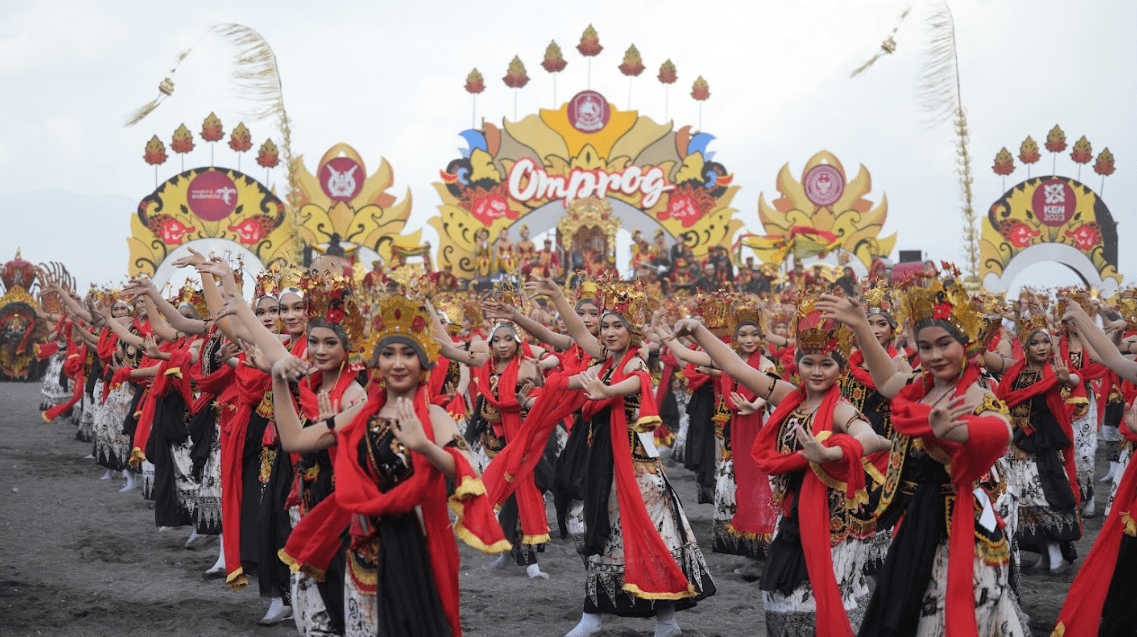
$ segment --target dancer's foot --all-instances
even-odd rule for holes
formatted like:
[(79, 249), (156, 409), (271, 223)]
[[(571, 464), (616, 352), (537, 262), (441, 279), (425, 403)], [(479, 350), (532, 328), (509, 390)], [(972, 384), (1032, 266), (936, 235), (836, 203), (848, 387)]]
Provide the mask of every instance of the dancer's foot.
[(134, 476), (134, 473), (124, 469), (123, 474), (126, 480), (125, 486), (118, 491), (121, 492), (127, 492), (135, 490), (138, 488), (138, 483)]
[(527, 567), (527, 574), (530, 579), (549, 579), (550, 575), (541, 571), (538, 564), (532, 564)]
[(195, 550), (199, 547), (210, 542), (217, 537), (216, 535), (200, 534), (194, 529), (185, 544), (185, 548), (189, 550)]
[(264, 626), (271, 626), (279, 623), (284, 620), (292, 614), (292, 610), (291, 606), (284, 605), (283, 600), (278, 597), (273, 597), (270, 606), (264, 617), (260, 619), (257, 623)]
[(750, 560), (744, 565), (734, 570), (735, 574), (740, 575), (743, 580), (747, 582), (753, 582), (758, 580), (762, 577), (763, 567), (762, 563), (755, 560)]
[(598, 632), (601, 628), (602, 621), (600, 614), (594, 614), (584, 613), (580, 622), (573, 629), (566, 633), (564, 637), (588, 637)]
[(675, 614), (674, 603), (666, 602), (656, 607), (655, 628), (654, 637), (679, 637), (682, 632), (675, 618)]
[(495, 559), (481, 567), (485, 570), (504, 569), (509, 565), (509, 552), (503, 552)]
[(100, 477), (100, 480), (110, 480), (112, 476), (112, 471), (109, 469), (107, 469), (103, 476)]
[(1106, 475), (1099, 480), (1099, 482), (1104, 483), (1112, 481), (1114, 479), (1119, 463), (1116, 461), (1110, 461), (1110, 466), (1109, 470)]
[(1093, 518), (1095, 514), (1095, 498), (1091, 497), (1083, 506), (1082, 510), (1082, 514), (1084, 518)]

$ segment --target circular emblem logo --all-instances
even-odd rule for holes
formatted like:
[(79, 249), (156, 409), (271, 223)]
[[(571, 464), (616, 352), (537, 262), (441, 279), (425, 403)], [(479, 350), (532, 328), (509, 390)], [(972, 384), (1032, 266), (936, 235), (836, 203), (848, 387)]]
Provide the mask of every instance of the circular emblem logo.
[(340, 157), (331, 159), (321, 167), (319, 174), (319, 181), (324, 192), (329, 198), (335, 201), (349, 201), (355, 198), (362, 190), (364, 179), (363, 170), (359, 163), (348, 157)]
[(187, 190), (187, 204), (190, 210), (198, 217), (206, 221), (218, 221), (226, 218), (233, 212), (237, 205), (237, 189), (233, 180), (223, 173), (211, 170), (202, 173), (193, 178)]
[(810, 201), (820, 207), (832, 205), (841, 197), (845, 184), (843, 177), (836, 167), (826, 164), (821, 164), (813, 168), (806, 174), (803, 185), (806, 194)]
[(1064, 181), (1059, 179), (1049, 179), (1039, 183), (1032, 197), (1032, 210), (1038, 220), (1044, 225), (1058, 227), (1067, 223), (1075, 213), (1076, 203), (1074, 190)]
[(609, 103), (602, 95), (595, 91), (587, 90), (575, 95), (569, 102), (567, 112), (570, 123), (577, 130), (584, 133), (594, 133), (604, 128), (610, 120), (611, 110)]

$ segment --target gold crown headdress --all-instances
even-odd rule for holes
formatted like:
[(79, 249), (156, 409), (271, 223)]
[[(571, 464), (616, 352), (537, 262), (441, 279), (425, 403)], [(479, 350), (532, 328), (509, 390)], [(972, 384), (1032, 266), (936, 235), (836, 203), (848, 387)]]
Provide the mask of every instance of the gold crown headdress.
[(727, 295), (705, 294), (697, 296), (696, 301), (695, 313), (703, 318), (704, 323), (711, 332), (720, 337), (733, 336), (733, 327), (731, 317), (731, 309), (732, 299)]
[(205, 321), (209, 316), (209, 310), (205, 299), (204, 292), (188, 279), (183, 285), (178, 294), (179, 304), (188, 304), (193, 308), (199, 318)]
[(370, 322), (370, 333), (367, 340), (366, 349), (368, 360), (373, 360), (378, 351), (379, 346), (387, 339), (396, 337), (414, 345), (426, 359), (425, 367), (432, 367), (439, 355), (440, 345), (432, 336), (430, 330), (430, 318), (424, 303), (399, 295), (389, 295), (378, 299), (376, 306), (377, 310)]
[(796, 314), (796, 328), (797, 350), (805, 354), (819, 354), (839, 357), (843, 361), (848, 361), (853, 346), (853, 338), (849, 329), (838, 321), (824, 318), (821, 310), (815, 309), (815, 302), (819, 299), (814, 295), (806, 295), (799, 303)]
[(728, 317), (731, 335), (736, 335), (741, 326), (752, 324), (758, 328), (760, 333), (762, 329), (761, 323), (762, 313), (759, 302), (755, 301), (751, 301), (740, 298), (735, 300), (730, 309)]
[(581, 281), (577, 288), (575, 298), (575, 303), (579, 303), (583, 300), (593, 300), (599, 303), (600, 289), (599, 282), (585, 278), (582, 276)]
[(1056, 317), (1059, 321), (1065, 316), (1069, 300), (1074, 301), (1084, 309), (1088, 315), (1092, 317), (1096, 315), (1097, 309), (1089, 302), (1092, 297), (1088, 294), (1086, 289), (1082, 287), (1065, 287), (1057, 289), (1056, 293), (1058, 300), (1056, 308)]
[(470, 322), (472, 328), (477, 329), (484, 326), (484, 312), (481, 304), (477, 299), (471, 300), (462, 301), (462, 317)]
[(779, 324), (785, 324), (788, 328), (792, 328), (793, 324), (794, 312), (795, 304), (784, 303), (770, 303), (762, 313), (762, 332), (768, 334), (773, 333), (773, 328)]
[(966, 346), (969, 357), (981, 353), (985, 343), (979, 339), (982, 331), (981, 313), (967, 292), (957, 280), (950, 280), (946, 286), (942, 279), (928, 277), (924, 287), (913, 286), (905, 290), (900, 301), (900, 313), (908, 325), (915, 326), (928, 321), (937, 320), (944, 321), (956, 329), (967, 342)]
[(1018, 332), (1017, 337), (1021, 345), (1025, 347), (1029, 341), (1032, 334), (1040, 330), (1049, 332), (1049, 327), (1044, 314), (1030, 314), (1016, 320)]
[(867, 315), (880, 314), (885, 315), (894, 328), (896, 324), (894, 313), (894, 309), (889, 289), (885, 287), (878, 286), (864, 291), (862, 298)]
[(1131, 288), (1125, 288), (1120, 291), (1115, 299), (1116, 308), (1123, 320), (1127, 321), (1127, 330), (1133, 330), (1137, 329), (1137, 289)]
[(613, 282), (604, 282), (599, 293), (599, 301), (602, 315), (609, 312), (619, 314), (630, 327), (630, 331), (637, 336), (642, 336), (641, 326), (649, 322), (653, 311), (659, 307), (658, 299), (650, 301), (642, 282), (631, 283)]
[(362, 358), (359, 352), (363, 337), (365, 319), (359, 308), (352, 279), (339, 274), (325, 273), (310, 271), (301, 279), (299, 287), (304, 293), (309, 322), (317, 320), (326, 324), (338, 326), (343, 330), (347, 342), (345, 346), (351, 353), (350, 358), (352, 363), (360, 362)]
[(278, 298), (280, 290), (280, 281), (281, 271), (278, 266), (262, 270), (254, 276), (255, 284), (253, 298), (257, 300), (265, 297)]

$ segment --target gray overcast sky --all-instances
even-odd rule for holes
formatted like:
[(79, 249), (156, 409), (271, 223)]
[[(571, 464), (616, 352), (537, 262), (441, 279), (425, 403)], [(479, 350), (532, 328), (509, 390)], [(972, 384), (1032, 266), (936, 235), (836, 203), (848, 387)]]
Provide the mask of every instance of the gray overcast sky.
[[(362, 2), (161, 2), (54, 0), (0, 4), (0, 221), (0, 257), (8, 259), (18, 245), (31, 261), (63, 260), (83, 280), (113, 280), (126, 270), (129, 218), (137, 201), (154, 189), (154, 171), (141, 160), (145, 143), (155, 133), (166, 142), (181, 122), (194, 132), (197, 145), (186, 166), (208, 164), (208, 147), (196, 135), (205, 116), (215, 110), (228, 132), (241, 119), (252, 129), (254, 148), (242, 161), (250, 174), (264, 179), (252, 159), (261, 140), (280, 137), (270, 122), (253, 123), (230, 78), (235, 49), (217, 36), (202, 36), (214, 23), (237, 22), (260, 31), (277, 53), (293, 128), (293, 151), (307, 159), (309, 170), (327, 149), (341, 140), (357, 148), (371, 172), (385, 157), (395, 170), (394, 196), (413, 195), (412, 227), (424, 226), (439, 202), (431, 184), (462, 142), (457, 134), (471, 125), (471, 101), (462, 84), (472, 66), (484, 73), (487, 89), (477, 100), (477, 116), (496, 123), (513, 116), (513, 92), (500, 81), (512, 56), (520, 55), (532, 80), (517, 96), (520, 115), (553, 106), (551, 77), (538, 65), (550, 40), (560, 43), (569, 65), (556, 82), (559, 101), (586, 87), (588, 63), (574, 48), (588, 23), (595, 25), (605, 51), (592, 61), (591, 86), (625, 109), (629, 82), (616, 68), (631, 42), (640, 50), (647, 70), (632, 83), (631, 107), (658, 120), (663, 119), (663, 88), (654, 77), (666, 57), (675, 62), (680, 80), (670, 88), (670, 115), (677, 125), (698, 125), (698, 105), (687, 95), (696, 76), (706, 77), (712, 96), (703, 106), (703, 129), (718, 137), (711, 147), (742, 187), (733, 203), (749, 230), (759, 232), (757, 196), (776, 197), (775, 178), (783, 163), (798, 177), (805, 161), (822, 148), (834, 152), (850, 172), (862, 164), (872, 173), (872, 201), (887, 193), (890, 212), (884, 234), (899, 233), (898, 249), (922, 249), (932, 258), (962, 261), (960, 207), (951, 126), (926, 127), (915, 92), (926, 46), (928, 3), (918, 3), (896, 37), (898, 49), (857, 80), (848, 73), (874, 52), (910, 3), (894, 0), (687, 2)], [(1137, 90), (1137, 4), (1129, 0), (953, 0), (963, 97), (970, 121), (977, 212), (981, 215), (1002, 192), (1002, 180), (990, 170), (996, 152), (1005, 145), (1014, 155), (1028, 134), (1041, 144), (1052, 125), (1062, 125), (1070, 145), (1084, 133), (1096, 154), (1107, 145), (1116, 157), (1117, 172), (1105, 182), (1104, 199), (1120, 226), (1121, 272), (1137, 280), (1137, 251), (1125, 249), (1137, 232), (1134, 213), (1137, 137), (1132, 112)], [(175, 75), (176, 91), (156, 112), (134, 128), (122, 128), (124, 116), (151, 98), (182, 48), (194, 49)], [(1065, 268), (1038, 266), (1020, 279), (1038, 284), (1075, 281)], [(215, 163), (236, 167), (232, 151), (218, 143)], [(1076, 174), (1068, 149), (1058, 159), (1058, 174)], [(163, 180), (177, 172), (180, 158), (174, 154), (158, 173)], [(1102, 180), (1085, 165), (1081, 178), (1096, 190)], [(1051, 154), (1044, 152), (1032, 175), (1050, 168)], [(1021, 165), (1006, 185), (1027, 177)], [(282, 183), (285, 171), (279, 167), (270, 178)]]

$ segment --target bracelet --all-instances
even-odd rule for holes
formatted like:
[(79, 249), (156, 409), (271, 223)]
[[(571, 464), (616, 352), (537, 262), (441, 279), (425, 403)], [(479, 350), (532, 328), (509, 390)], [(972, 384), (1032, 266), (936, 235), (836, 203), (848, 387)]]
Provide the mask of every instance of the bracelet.
[(329, 431), (334, 431), (335, 427), (335, 417), (333, 416), (325, 419), (324, 423)]
[(776, 381), (773, 377), (769, 377), (770, 382), (768, 390), (763, 400), (768, 401), (772, 394), (776, 386)]

